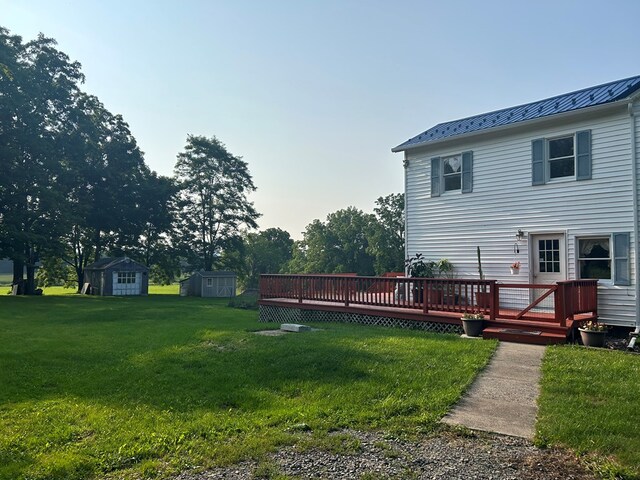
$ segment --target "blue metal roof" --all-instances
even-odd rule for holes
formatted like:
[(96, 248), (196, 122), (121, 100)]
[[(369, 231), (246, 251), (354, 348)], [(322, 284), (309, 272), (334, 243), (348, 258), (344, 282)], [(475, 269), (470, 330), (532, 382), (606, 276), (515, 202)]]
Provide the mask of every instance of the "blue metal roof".
[(455, 136), (512, 124), (614, 102), (627, 98), (640, 89), (640, 76), (624, 79), (527, 104), (439, 124), (412, 138), (392, 149), (392, 151), (397, 152), (436, 141)]

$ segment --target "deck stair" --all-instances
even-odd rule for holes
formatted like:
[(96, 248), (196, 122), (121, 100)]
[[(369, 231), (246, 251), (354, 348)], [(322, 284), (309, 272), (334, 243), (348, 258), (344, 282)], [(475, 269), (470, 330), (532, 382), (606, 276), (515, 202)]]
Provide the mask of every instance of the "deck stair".
[(496, 319), (486, 321), (487, 325), (483, 331), (483, 338), (495, 338), (500, 340), (513, 342), (544, 345), (566, 343), (572, 331), (571, 321), (565, 328), (556, 323), (544, 321), (528, 321), (508, 319), (502, 320)]

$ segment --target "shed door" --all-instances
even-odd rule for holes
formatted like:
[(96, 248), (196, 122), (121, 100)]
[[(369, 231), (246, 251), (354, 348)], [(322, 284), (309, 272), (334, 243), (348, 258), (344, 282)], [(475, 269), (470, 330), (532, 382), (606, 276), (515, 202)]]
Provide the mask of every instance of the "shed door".
[(234, 277), (217, 277), (217, 286), (216, 297), (231, 297), (235, 296), (235, 292), (233, 290)]
[(113, 273), (113, 295), (140, 295), (141, 293), (142, 276), (140, 272), (133, 272), (121, 271)]

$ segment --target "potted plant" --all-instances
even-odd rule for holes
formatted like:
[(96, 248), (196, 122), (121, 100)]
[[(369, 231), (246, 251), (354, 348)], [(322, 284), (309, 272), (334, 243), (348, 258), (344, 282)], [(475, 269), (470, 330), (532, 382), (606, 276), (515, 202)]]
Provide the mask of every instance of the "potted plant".
[[(405, 266), (409, 277), (418, 278), (435, 278), (436, 264), (434, 261), (426, 261), (421, 253), (418, 253), (413, 256), (406, 259), (405, 262)], [(413, 296), (416, 301), (422, 301), (424, 297), (424, 284), (421, 282), (416, 282), (413, 286)]]
[[(454, 305), (458, 304), (459, 296), (454, 286), (450, 284), (443, 285), (437, 285), (442, 292), (442, 303), (450, 305)], [(449, 279), (453, 278), (454, 265), (447, 259), (442, 257), (436, 264), (438, 278)]]
[(515, 262), (511, 264), (510, 269), (512, 275), (516, 275), (519, 274), (521, 263), (520, 261), (515, 261)]
[(461, 318), (463, 326), (464, 332), (467, 336), (472, 337), (477, 337), (481, 335), (483, 330), (484, 322), (484, 315), (480, 312), (473, 312), (471, 313), (465, 313)]
[(591, 320), (584, 323), (579, 329), (583, 345), (589, 347), (603, 347), (605, 338), (608, 328), (606, 325), (597, 322), (597, 320)]

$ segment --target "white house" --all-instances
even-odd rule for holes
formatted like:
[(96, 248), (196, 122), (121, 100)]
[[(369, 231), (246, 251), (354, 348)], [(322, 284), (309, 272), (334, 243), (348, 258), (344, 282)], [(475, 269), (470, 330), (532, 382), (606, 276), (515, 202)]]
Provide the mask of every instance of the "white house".
[[(448, 258), (454, 265), (457, 278), (478, 278), (476, 247), (480, 246), (485, 277), (505, 283), (549, 284), (558, 281), (598, 277), (598, 307), (600, 321), (614, 325), (640, 327), (638, 271), (638, 190), (640, 157), (640, 75), (531, 103), (436, 125), (391, 150), (404, 153), (406, 213), (406, 256), (422, 253), (429, 259)], [(509, 266), (521, 261), (520, 273), (512, 276)]]

